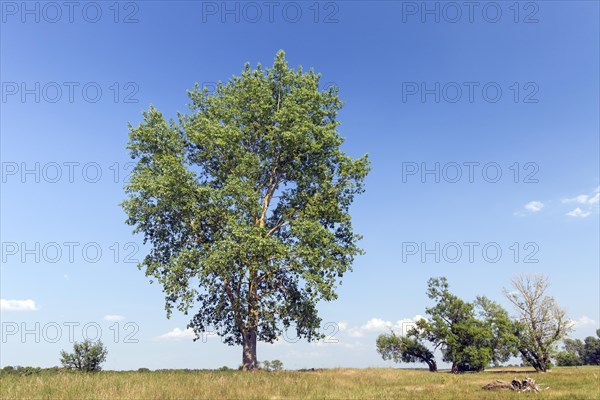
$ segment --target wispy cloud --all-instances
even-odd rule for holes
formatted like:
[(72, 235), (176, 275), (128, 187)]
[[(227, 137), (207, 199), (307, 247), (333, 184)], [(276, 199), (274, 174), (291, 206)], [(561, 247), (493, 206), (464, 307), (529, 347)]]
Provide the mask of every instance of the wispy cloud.
[(527, 215), (532, 213), (536, 213), (542, 210), (545, 206), (543, 202), (535, 200), (536, 201), (531, 201), (525, 204), (522, 209), (513, 213), (513, 215), (521, 217), (523, 217)]
[(592, 212), (595, 208), (597, 211), (600, 200), (600, 185), (592, 193), (584, 194), (580, 194), (576, 196), (569, 198), (565, 198), (560, 201), (564, 204), (577, 204), (578, 206), (565, 214), (570, 217), (579, 218), (587, 218)]
[(24, 300), (12, 300), (0, 299), (0, 310), (5, 311), (34, 311), (38, 310), (34, 300), (30, 299)]
[(590, 204), (598, 204), (600, 201), (600, 185), (590, 194), (581, 194), (571, 198), (566, 198), (562, 200), (562, 203), (567, 203)]
[(537, 212), (541, 211), (544, 207), (544, 203), (543, 203), (540, 201), (531, 201), (524, 206), (526, 210), (533, 212)]
[(591, 204), (600, 204), (600, 190), (597, 189), (594, 195), (588, 199), (588, 203)]
[(578, 207), (566, 213), (567, 216), (578, 218), (584, 218), (590, 215), (592, 213), (589, 211), (584, 211), (580, 208)]
[(171, 340), (175, 341), (179, 340), (192, 339), (195, 337), (194, 331), (190, 328), (183, 330), (176, 327), (171, 331), (157, 337), (158, 340)]
[(600, 199), (600, 186), (595, 188), (592, 192), (579, 194), (571, 197), (562, 198), (558, 204), (556, 200), (541, 201), (537, 200), (530, 201), (523, 206), (523, 208), (513, 213), (513, 215), (520, 217), (524, 217), (530, 214), (539, 212), (546, 208), (550, 209), (554, 209), (561, 213), (560, 206), (557, 210), (557, 205), (563, 204), (566, 207), (571, 206), (563, 211), (566, 216), (576, 218), (585, 218), (591, 215), (591, 214), (599, 211)]
[(591, 318), (585, 315), (583, 315), (574, 321), (574, 326), (578, 327), (585, 326), (596, 326), (597, 322)]
[(372, 318), (364, 324), (358, 327), (352, 327), (345, 330), (349, 337), (353, 337), (356, 338), (365, 336), (368, 333), (381, 333), (393, 330), (397, 333), (402, 335), (407, 333), (409, 329), (415, 326), (415, 322), (425, 318), (421, 315), (417, 315), (413, 318), (406, 318), (398, 320), (394, 323), (391, 321), (387, 321), (380, 318)]
[(114, 315), (106, 315), (102, 318), (106, 321), (121, 321), (125, 319), (125, 317), (121, 315), (116, 315), (116, 314)]

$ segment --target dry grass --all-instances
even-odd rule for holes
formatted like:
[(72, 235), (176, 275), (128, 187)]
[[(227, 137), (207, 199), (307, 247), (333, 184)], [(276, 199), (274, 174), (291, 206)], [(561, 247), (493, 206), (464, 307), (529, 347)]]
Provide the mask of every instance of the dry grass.
[[(446, 399), (522, 399), (532, 397), (539, 399), (600, 399), (600, 367), (581, 367), (577, 368), (556, 368), (549, 373), (537, 374), (530, 370), (521, 368), (506, 368), (486, 371), (482, 373), (454, 375), (447, 372), (430, 373), (423, 370), (373, 368), (369, 369), (331, 369), (306, 372), (292, 371), (247, 373), (235, 371), (169, 371), (143, 372), (118, 372), (108, 371), (95, 374), (69, 374), (17, 376), (13, 375), (0, 377), (0, 395), (2, 399), (224, 399)], [(509, 380), (531, 376), (544, 388), (550, 388), (540, 393), (489, 392), (483, 390), (482, 386), (496, 379)]]

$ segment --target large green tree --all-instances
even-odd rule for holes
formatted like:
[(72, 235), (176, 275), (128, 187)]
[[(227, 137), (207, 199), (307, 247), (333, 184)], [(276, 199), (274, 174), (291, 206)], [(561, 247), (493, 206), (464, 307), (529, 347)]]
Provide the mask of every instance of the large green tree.
[(363, 182), (369, 170), (367, 155), (354, 159), (339, 149), (344, 140), (338, 131), (337, 115), (342, 105), (336, 88), (319, 89), (319, 73), (289, 68), (283, 52), (279, 51), (271, 68), (245, 66), (241, 75), (219, 84), (213, 93), (197, 85), (189, 94), (191, 111), (167, 122), (159, 111), (151, 107), (138, 127), (130, 127), (129, 151), (137, 162), (126, 190), (129, 198), (122, 205), (128, 216), (127, 220), (152, 248), (139, 266), (165, 288), (167, 317), (174, 307), (185, 313), (195, 312), (189, 324), (198, 336), (214, 327), (228, 345), (243, 345), (243, 368), (257, 368), (256, 341), (272, 342), (286, 329), (295, 324), (296, 334), (310, 341), (322, 337), (316, 303), (336, 299), (335, 287), (361, 250), (356, 244), (360, 237), (353, 231), (349, 209), (355, 195), (363, 192)]
[(515, 351), (514, 344), (513, 325), (506, 311), (498, 304), (480, 295), (473, 303), (466, 302), (450, 292), (446, 277), (429, 279), (427, 293), (428, 297), (436, 302), (434, 306), (426, 309), (429, 319), (422, 319), (416, 322), (416, 327), (409, 334), (428, 341), (436, 348), (441, 350), (444, 361), (451, 363), (452, 372), (479, 371), (490, 365), (507, 361)]

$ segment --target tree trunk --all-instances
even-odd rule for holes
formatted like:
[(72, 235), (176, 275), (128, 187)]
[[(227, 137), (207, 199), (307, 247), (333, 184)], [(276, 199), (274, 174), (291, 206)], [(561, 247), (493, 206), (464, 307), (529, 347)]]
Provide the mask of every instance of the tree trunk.
[(435, 360), (429, 360), (431, 361), (426, 361), (427, 364), (429, 368), (430, 373), (431, 372), (437, 372), (437, 366)]
[(547, 363), (540, 359), (536, 354), (532, 354), (524, 348), (520, 348), (519, 350), (524, 360), (528, 362), (536, 371), (537, 372), (546, 372), (547, 370)]
[(243, 351), (242, 366), (243, 370), (254, 370), (258, 368), (257, 355), (256, 353), (257, 337), (256, 327), (251, 327), (247, 329), (247, 330), (243, 338)]
[(250, 269), (248, 300), (248, 311), (246, 328), (243, 335), (243, 353), (242, 366), (243, 370), (254, 370), (258, 368), (257, 355), (256, 356), (257, 344), (257, 335), (259, 318), (257, 286), (257, 274), (256, 269)]
[(453, 362), (451, 369), (451, 372), (454, 373), (458, 373), (459, 371), (459, 365), (457, 363)]

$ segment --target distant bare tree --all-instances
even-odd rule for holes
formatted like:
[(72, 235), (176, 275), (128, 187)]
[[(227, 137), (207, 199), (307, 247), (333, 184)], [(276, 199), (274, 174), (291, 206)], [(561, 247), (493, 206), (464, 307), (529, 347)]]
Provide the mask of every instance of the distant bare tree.
[(539, 372), (546, 372), (551, 366), (551, 360), (556, 350), (556, 343), (564, 338), (571, 329), (572, 323), (567, 319), (565, 310), (559, 307), (556, 301), (552, 296), (546, 295), (549, 284), (548, 278), (540, 275), (522, 275), (512, 280), (513, 291), (504, 290), (504, 294), (515, 307), (519, 314), (516, 326), (516, 333), (518, 338), (517, 347), (524, 360), (535, 368)]

